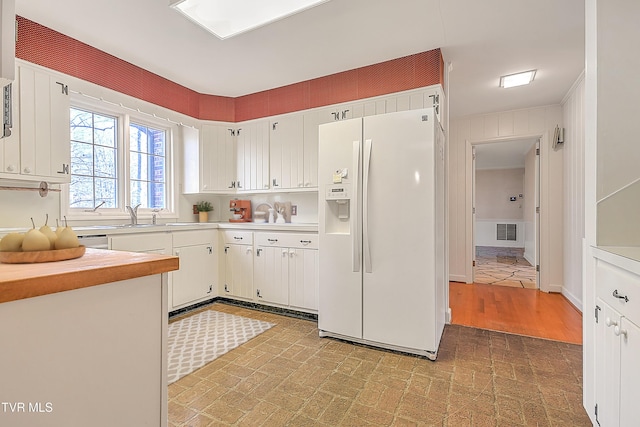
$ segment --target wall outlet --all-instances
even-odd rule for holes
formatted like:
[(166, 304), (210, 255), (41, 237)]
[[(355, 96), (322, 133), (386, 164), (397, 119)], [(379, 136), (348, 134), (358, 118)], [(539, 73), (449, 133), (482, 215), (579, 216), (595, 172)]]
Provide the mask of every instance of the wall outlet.
[(291, 208), (291, 215), (294, 216), (292, 215), (297, 215), (297, 205), (292, 205)]

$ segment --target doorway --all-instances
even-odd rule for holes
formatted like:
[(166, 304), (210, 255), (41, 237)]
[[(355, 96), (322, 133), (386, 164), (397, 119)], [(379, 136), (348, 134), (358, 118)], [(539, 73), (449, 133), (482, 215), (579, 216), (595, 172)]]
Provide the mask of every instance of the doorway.
[(471, 144), (472, 158), (472, 202), (473, 260), (472, 283), (501, 286), (529, 289), (539, 289), (539, 278), (537, 266), (539, 262), (539, 191), (540, 187), (539, 156), (539, 137), (508, 140), (479, 142)]

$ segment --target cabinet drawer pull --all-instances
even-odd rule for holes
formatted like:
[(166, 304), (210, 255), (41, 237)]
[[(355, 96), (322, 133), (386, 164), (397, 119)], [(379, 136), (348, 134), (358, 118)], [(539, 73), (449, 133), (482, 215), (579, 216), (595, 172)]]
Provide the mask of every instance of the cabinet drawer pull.
[(626, 302), (629, 302), (629, 298), (625, 295), (623, 295), (619, 294), (617, 289), (613, 291), (613, 297), (620, 299), (622, 299)]
[(300, 240), (300, 244), (301, 243), (305, 245), (312, 243), (312, 241), (310, 240)]
[(243, 240), (243, 237), (234, 236), (233, 238), (236, 240)]
[(270, 238), (266, 239), (270, 242), (278, 242), (278, 239), (268, 239)]

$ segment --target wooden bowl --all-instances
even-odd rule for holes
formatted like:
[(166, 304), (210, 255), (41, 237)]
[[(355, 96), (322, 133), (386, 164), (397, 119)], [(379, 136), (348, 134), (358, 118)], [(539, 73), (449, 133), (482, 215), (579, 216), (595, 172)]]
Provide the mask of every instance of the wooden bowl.
[(27, 263), (39, 263), (60, 261), (78, 258), (84, 255), (86, 247), (81, 245), (81, 246), (75, 248), (41, 251), (15, 252), (0, 252), (0, 263), (16, 264)]

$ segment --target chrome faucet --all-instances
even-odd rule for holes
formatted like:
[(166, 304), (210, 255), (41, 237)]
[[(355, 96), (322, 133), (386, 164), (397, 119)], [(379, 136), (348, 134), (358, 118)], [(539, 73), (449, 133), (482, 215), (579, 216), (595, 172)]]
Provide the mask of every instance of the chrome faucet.
[(137, 213), (138, 207), (142, 204), (139, 204), (132, 208), (131, 206), (127, 205), (126, 208), (131, 218), (131, 225), (137, 225)]

